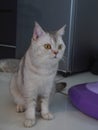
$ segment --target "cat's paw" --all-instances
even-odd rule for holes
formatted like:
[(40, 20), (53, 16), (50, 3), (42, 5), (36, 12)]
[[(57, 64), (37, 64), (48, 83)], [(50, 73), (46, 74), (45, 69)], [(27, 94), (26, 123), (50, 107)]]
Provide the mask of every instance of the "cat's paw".
[(16, 112), (21, 113), (25, 111), (25, 107), (23, 105), (19, 105), (19, 103), (16, 107)]
[(35, 125), (36, 121), (35, 119), (26, 119), (24, 123), (24, 125), (26, 128), (30, 128)]
[(42, 118), (46, 120), (51, 120), (55, 117), (50, 113), (44, 113), (43, 115), (42, 113)]

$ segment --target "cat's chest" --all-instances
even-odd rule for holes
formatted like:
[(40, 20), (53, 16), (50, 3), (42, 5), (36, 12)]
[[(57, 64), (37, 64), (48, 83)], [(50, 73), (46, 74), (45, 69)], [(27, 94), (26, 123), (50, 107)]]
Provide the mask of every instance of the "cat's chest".
[(24, 77), (25, 77), (26, 84), (30, 84), (31, 87), (29, 88), (31, 89), (38, 93), (40, 95), (41, 95), (46, 92), (48, 92), (52, 89), (55, 76), (55, 73), (52, 72), (52, 74), (44, 73), (40, 74), (42, 73), (34, 73), (33, 71), (33, 73), (30, 71), (27, 72), (27, 70)]
[(30, 69), (28, 69), (24, 71), (25, 73), (24, 74), (26, 78), (26, 80), (30, 80), (35, 83), (38, 84), (43, 85), (44, 84), (48, 84), (53, 81), (53, 80), (55, 77), (56, 73), (56, 69), (49, 70), (45, 69), (40, 69), (39, 71), (39, 69), (35, 71), (34, 68), (31, 72)]
[(53, 74), (51, 75), (40, 75), (34, 76), (36, 77), (32, 80), (34, 81), (37, 88), (38, 88), (39, 92), (44, 91), (47, 89), (51, 89), (52, 85), (53, 84), (55, 75)]
[(36, 78), (36, 83), (35, 83), (37, 91), (39, 95), (44, 95), (45, 93), (49, 93), (51, 90), (53, 86), (54, 80), (53, 76), (49, 77), (42, 77), (44, 76), (41, 77), (37, 79)]
[(47, 86), (51, 86), (51, 85), (54, 80), (54, 76), (40, 76), (36, 78), (36, 82), (38, 85), (38, 87), (43, 88), (45, 88)]

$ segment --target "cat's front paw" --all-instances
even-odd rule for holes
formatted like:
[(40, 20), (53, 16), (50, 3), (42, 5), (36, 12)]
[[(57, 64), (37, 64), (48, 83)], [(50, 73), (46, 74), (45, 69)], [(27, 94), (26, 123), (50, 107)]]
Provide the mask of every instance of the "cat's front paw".
[(24, 123), (24, 125), (26, 128), (30, 128), (35, 125), (36, 121), (35, 119), (26, 119)]
[(43, 113), (42, 116), (43, 119), (47, 120), (51, 120), (55, 117), (50, 113)]

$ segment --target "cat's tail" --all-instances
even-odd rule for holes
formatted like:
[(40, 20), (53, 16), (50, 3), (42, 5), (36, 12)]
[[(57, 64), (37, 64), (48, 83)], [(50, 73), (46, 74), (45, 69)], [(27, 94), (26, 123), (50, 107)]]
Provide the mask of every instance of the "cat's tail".
[(19, 62), (21, 60), (17, 59), (1, 59), (0, 62), (0, 72), (9, 72), (13, 73), (17, 71), (18, 70)]
[(67, 83), (65, 82), (59, 82), (61, 83), (56, 83), (56, 92), (62, 92), (65, 88), (67, 85)]

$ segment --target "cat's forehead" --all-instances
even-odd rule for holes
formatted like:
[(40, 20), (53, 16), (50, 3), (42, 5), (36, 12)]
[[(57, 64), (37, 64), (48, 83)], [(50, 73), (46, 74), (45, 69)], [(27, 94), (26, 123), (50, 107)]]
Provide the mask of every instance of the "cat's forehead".
[(51, 32), (53, 33), (49, 33), (51, 43), (57, 45), (62, 42), (62, 37), (57, 35), (55, 32)]
[(61, 36), (59, 36), (55, 33), (51, 33), (53, 34), (50, 34), (51, 43), (56, 45), (57, 47), (59, 44), (63, 44), (63, 40)]
[(50, 39), (53, 41), (51, 42), (57, 43), (57, 39), (58, 40), (56, 35), (53, 31), (52, 33), (49, 33)]
[(61, 36), (57, 36), (56, 33), (51, 32), (53, 33), (47, 32), (39, 41), (44, 44), (47, 43), (49, 43), (53, 45), (59, 45), (57, 44), (62, 43), (62, 37)]
[(57, 42), (57, 38), (54, 34), (50, 33), (46, 33), (41, 39), (44, 41), (42, 42), (55, 43)]

